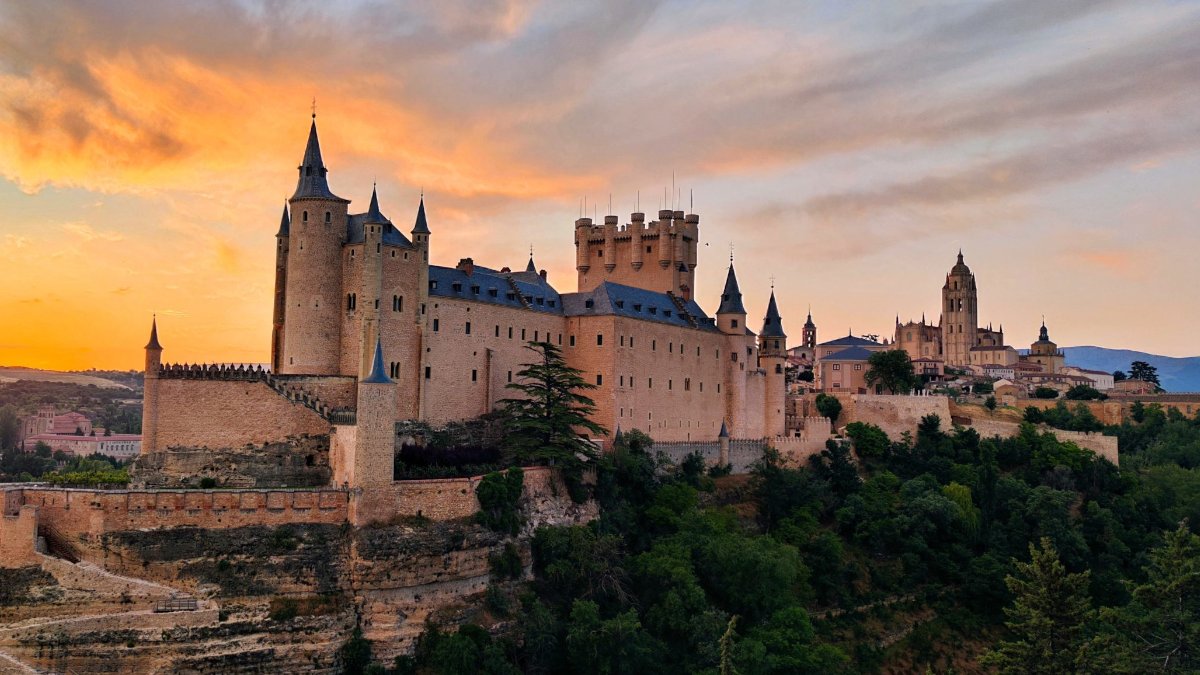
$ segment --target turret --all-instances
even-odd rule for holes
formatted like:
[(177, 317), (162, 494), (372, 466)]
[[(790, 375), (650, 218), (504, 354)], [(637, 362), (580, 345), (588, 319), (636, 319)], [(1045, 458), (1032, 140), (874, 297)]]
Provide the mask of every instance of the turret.
[(390, 227), (392, 223), (381, 212), (376, 188), (373, 186), (369, 208), (363, 219), (363, 235), (361, 287), (357, 290), (356, 305), (361, 317), (359, 343), (360, 364), (356, 376), (365, 377), (370, 370), (372, 347), (378, 343), (380, 334), (380, 307), (382, 296), (382, 272), (383, 262), (382, 241), (385, 228)]
[(143, 396), (142, 447), (142, 453), (158, 450), (157, 441), (159, 390), (160, 381), (159, 374), (163, 349), (159, 342), (157, 332), (156, 317), (153, 317), (149, 341), (145, 347), (145, 362)]
[[(345, 482), (352, 488), (369, 488), (386, 487), (392, 483), (395, 439), (396, 384), (385, 374), (382, 342), (376, 340), (371, 368), (367, 376), (359, 381), (355, 425), (352, 443), (341, 451), (342, 466), (334, 468), (336, 482)], [(353, 523), (362, 524), (378, 514), (358, 512), (356, 508), (350, 517)]]
[(429, 239), (431, 232), (428, 226), (422, 194), (420, 201), (418, 210), (413, 229), (411, 230), (412, 238), (412, 244), (425, 252), (424, 259), (428, 262), (428, 255)]
[(616, 252), (616, 242), (618, 221), (618, 217), (614, 215), (606, 215), (604, 221), (604, 226), (603, 230), (604, 236), (604, 261), (605, 271), (610, 273), (615, 269), (617, 257)]
[(668, 209), (658, 211), (658, 231), (659, 235), (658, 248), (658, 263), (661, 268), (666, 269), (670, 268), (671, 266), (674, 249), (672, 238), (673, 233), (672, 222), (674, 212)]
[(730, 425), (739, 438), (746, 437), (747, 423), (747, 368), (754, 368), (757, 364), (752, 360), (754, 337), (746, 329), (746, 314), (733, 265), (731, 261), (717, 314), (717, 328), (726, 335), (722, 352), (724, 363), (724, 404)]
[(759, 351), (759, 366), (766, 373), (764, 411), (764, 430), (768, 437), (784, 435), (786, 428), (785, 406), (786, 402), (786, 338), (773, 290), (772, 290), (762, 329), (758, 337)]
[(745, 321), (746, 313), (732, 260), (727, 272), (727, 277), (719, 306), (717, 310), (718, 328), (724, 333), (734, 335), (745, 335)]
[(327, 180), (328, 171), (323, 162), (314, 117), (304, 155), (298, 170), (299, 176), (295, 192), (290, 200), (291, 212), (295, 217), (289, 219), (289, 242), (286, 266), (286, 309), (284, 313), (283, 350), (278, 371), (289, 374), (341, 375), (342, 272), (342, 246), (346, 238), (348, 201), (332, 193)]
[(279, 372), (284, 348), (284, 333), (287, 299), (286, 292), (287, 270), (287, 262), (289, 251), (290, 217), (287, 204), (284, 203), (280, 226), (276, 236), (277, 242), (275, 278), (275, 291), (273, 315), (271, 368), (275, 372)]
[(642, 240), (645, 227), (645, 214), (641, 212), (633, 212), (631, 216), (630, 233), (631, 231), (631, 266), (636, 271), (640, 270), (643, 265), (643, 245)]
[(575, 244), (577, 248), (577, 270), (581, 277), (585, 276), (591, 267), (591, 248), (589, 242), (592, 226), (592, 218), (580, 217), (575, 222)]

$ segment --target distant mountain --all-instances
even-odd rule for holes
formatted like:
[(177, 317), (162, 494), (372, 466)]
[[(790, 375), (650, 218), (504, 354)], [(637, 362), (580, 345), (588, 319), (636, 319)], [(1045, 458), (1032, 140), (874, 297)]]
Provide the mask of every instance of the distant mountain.
[(1064, 347), (1067, 364), (1080, 367), (1111, 372), (1117, 370), (1128, 372), (1130, 364), (1134, 361), (1144, 361), (1156, 367), (1162, 387), (1169, 392), (1200, 392), (1200, 357), (1170, 357), (1123, 349), (1112, 349), (1094, 346)]
[(130, 389), (130, 387), (112, 380), (79, 372), (64, 372), (20, 367), (0, 366), (0, 384), (25, 380), (66, 383), (84, 385), (94, 385), (101, 388), (111, 388)]

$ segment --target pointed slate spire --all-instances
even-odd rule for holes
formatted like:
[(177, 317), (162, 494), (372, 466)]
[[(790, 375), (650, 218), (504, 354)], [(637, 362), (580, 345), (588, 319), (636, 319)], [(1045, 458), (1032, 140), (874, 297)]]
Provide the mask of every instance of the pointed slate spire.
[(422, 195), (415, 223), (411, 233), (418, 234), (429, 234), (430, 230), (428, 226), (424, 206), (423, 197)]
[(163, 349), (159, 342), (157, 334), (156, 317), (155, 315), (152, 319), (152, 328), (149, 341), (145, 348), (148, 350), (161, 350)]
[(815, 328), (815, 325), (812, 319), (811, 311), (811, 307), (809, 307), (806, 320), (805, 327), (808, 328)]
[(537, 271), (532, 255), (531, 255), (527, 264), (525, 271), (528, 272), (536, 273)]
[(739, 288), (733, 264), (731, 263), (728, 269), (727, 277), (720, 304), (717, 311), (718, 314), (745, 314), (746, 312), (742, 300), (742, 295)]
[(379, 206), (379, 202), (375, 185), (373, 184), (372, 194), (368, 211), (365, 215), (366, 216), (363, 222), (378, 224), (390, 224), (390, 220), (382, 214)]
[(764, 337), (786, 337), (782, 327), (782, 321), (778, 311), (774, 292), (772, 291), (770, 296), (768, 308), (760, 335)]
[(367, 378), (363, 380), (364, 383), (377, 384), (389, 384), (393, 382), (384, 372), (381, 338), (377, 336), (377, 342), (371, 371)]
[(297, 187), (292, 199), (325, 199), (345, 201), (333, 194), (330, 189), (327, 180), (327, 169), (323, 163), (315, 121), (314, 115), (302, 163), (298, 168), (299, 176)]
[(283, 209), (280, 226), (276, 236), (279, 237), (285, 237), (289, 236), (290, 230), (290, 217), (287, 203), (285, 201)]
[(725, 421), (723, 420), (721, 429), (719, 433), (718, 438), (729, 438), (729, 433)]

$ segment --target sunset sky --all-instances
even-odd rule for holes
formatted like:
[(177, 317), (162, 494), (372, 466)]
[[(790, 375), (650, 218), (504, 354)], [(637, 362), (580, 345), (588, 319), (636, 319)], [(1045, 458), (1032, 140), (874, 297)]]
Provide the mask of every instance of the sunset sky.
[(753, 326), (760, 324), (773, 275), (785, 328), (797, 340), (809, 304), (822, 341), (852, 332), (890, 334), (895, 318), (937, 318), (941, 284), (960, 246), (980, 285), (980, 321), (1004, 325), (1009, 342), (1022, 349), (1035, 339), (1042, 315), (1060, 346), (1091, 344), (1187, 357), (1200, 352), (1200, 2), (1085, 0), (806, 2), (311, 2), (60, 2), (4, 0), (0, 10), (0, 364), (55, 368), (140, 368), (151, 316), (156, 311), (167, 361), (267, 361), (276, 232), (283, 200), (293, 192), (315, 97), (322, 147), (333, 189), (362, 211), (377, 180), (382, 209), (406, 233), (424, 188), (435, 264), (451, 265), (466, 255), (489, 267), (524, 266), (530, 246), (560, 292), (575, 290), (573, 223), (586, 196), (588, 216), (615, 213), (656, 212), (672, 182), (701, 216), (697, 300), (714, 311), (732, 243)]

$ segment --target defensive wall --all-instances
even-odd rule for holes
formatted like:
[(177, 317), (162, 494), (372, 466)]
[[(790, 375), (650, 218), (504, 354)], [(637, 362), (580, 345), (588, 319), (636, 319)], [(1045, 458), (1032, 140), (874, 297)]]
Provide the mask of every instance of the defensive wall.
[[(1134, 403), (1139, 401), (1147, 406), (1156, 404), (1165, 409), (1174, 408), (1190, 419), (1200, 412), (1200, 394), (1166, 394), (1126, 395), (1117, 395), (1103, 401), (1064, 401), (1069, 409), (1074, 409), (1079, 403), (1083, 405), (1104, 424), (1109, 425), (1120, 424), (1127, 418)], [(1043, 410), (1056, 407), (1060, 399), (1018, 399), (1014, 405), (1022, 410), (1028, 407), (1035, 407)]]
[[(1119, 464), (1118, 447), (1118, 439), (1114, 436), (1106, 436), (1100, 433), (1068, 431), (1057, 429), (1039, 424), (1039, 432), (1049, 432), (1060, 441), (1073, 443), (1081, 448), (1089, 450), (1115, 464)], [(1020, 434), (1020, 424), (1015, 422), (980, 418), (976, 416), (967, 419), (965, 425), (975, 429), (984, 438), (996, 436), (1007, 438)]]

